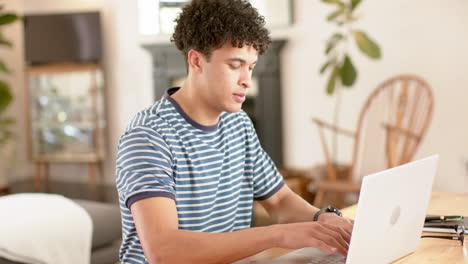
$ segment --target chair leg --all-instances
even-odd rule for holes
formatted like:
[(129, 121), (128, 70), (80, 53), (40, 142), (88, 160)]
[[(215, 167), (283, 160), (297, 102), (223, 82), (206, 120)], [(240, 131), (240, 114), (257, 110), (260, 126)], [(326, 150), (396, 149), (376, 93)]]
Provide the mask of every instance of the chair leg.
[(316, 195), (314, 201), (314, 206), (319, 207), (317, 208), (321, 208), (323, 201), (325, 193), (325, 191), (321, 189), (317, 189)]
[(345, 194), (341, 192), (337, 192), (336, 195), (336, 199), (334, 207), (335, 205), (336, 207), (341, 209), (341, 208), (345, 207), (345, 203), (344, 200)]
[(95, 174), (96, 167), (96, 163), (90, 162), (88, 164), (88, 184), (90, 188), (96, 188), (96, 172)]
[(42, 164), (40, 162), (36, 162), (35, 165), (34, 185), (35, 190), (38, 191), (39, 191), (41, 184), (41, 180)]

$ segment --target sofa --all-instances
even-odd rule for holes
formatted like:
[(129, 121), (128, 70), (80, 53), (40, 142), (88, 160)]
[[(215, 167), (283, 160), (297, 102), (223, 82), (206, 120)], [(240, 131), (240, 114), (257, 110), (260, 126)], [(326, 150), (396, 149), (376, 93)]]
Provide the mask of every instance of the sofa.
[(94, 228), (92, 238), (92, 243), (91, 264), (113, 264), (118, 261), (120, 244), (121, 244), (121, 225), (120, 210), (118, 205), (86, 200), (77, 200), (73, 200), (76, 202), (87, 211), (90, 216), (91, 216)]
[[(93, 228), (91, 246), (92, 249), (91, 254), (91, 264), (114, 264), (118, 261), (119, 249), (121, 242), (121, 227), (119, 206), (116, 204), (105, 203), (93, 201), (73, 199), (73, 201), (84, 209), (89, 215), (92, 221)], [(11, 261), (4, 258), (0, 257), (0, 264), (26, 264), (24, 263)]]

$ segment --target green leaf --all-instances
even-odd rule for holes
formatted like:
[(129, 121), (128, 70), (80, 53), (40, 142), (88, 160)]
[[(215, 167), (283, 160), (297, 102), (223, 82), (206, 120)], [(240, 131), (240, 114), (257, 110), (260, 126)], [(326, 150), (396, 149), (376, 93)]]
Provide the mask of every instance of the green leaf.
[(328, 55), (336, 46), (338, 42), (339, 41), (335, 41), (327, 43), (326, 49), (325, 50), (325, 54)]
[(372, 40), (365, 33), (361, 31), (354, 31), (353, 34), (358, 47), (362, 52), (368, 56), (373, 59), (380, 59), (381, 55), (381, 52), (379, 46)]
[(331, 74), (330, 73), (329, 79), (327, 85), (326, 91), (328, 95), (332, 95), (334, 92), (336, 84), (336, 81), (339, 74), (339, 67), (335, 66)]
[(8, 67), (7, 68), (6, 64), (1, 61), (0, 62), (0, 72), (9, 73), (10, 73), (10, 71)]
[(351, 13), (361, 2), (361, 0), (351, 0)]
[(344, 14), (345, 7), (344, 9), (344, 7), (340, 7), (339, 9), (331, 13), (327, 16), (327, 21), (331, 22), (332, 21), (333, 21), (340, 16)]
[(12, 101), (13, 100), (13, 96), (11, 92), (8, 84), (2, 81), (0, 81), (0, 113), (4, 111)]
[(345, 5), (342, 1), (338, 0), (320, 0), (324, 3), (329, 4), (334, 4), (338, 5), (342, 7), (346, 6)]
[(336, 24), (341, 27), (342, 26), (344, 25), (344, 21), (337, 21)]
[(320, 74), (323, 74), (330, 65), (331, 63), (330, 59), (329, 61), (328, 61), (322, 65), (322, 67), (320, 69)]
[(357, 77), (357, 72), (354, 66), (351, 61), (350, 56), (346, 55), (342, 66), (340, 69), (340, 76), (342, 84), (345, 86), (351, 87), (355, 82)]
[(340, 40), (344, 38), (344, 35), (341, 33), (334, 33), (330, 38), (328, 41), (330, 42), (331, 41), (335, 41)]
[(9, 46), (7, 47), (12, 47), (12, 43), (9, 41), (4, 39), (0, 39), (0, 45)]
[(0, 15), (0, 25), (4, 25), (13, 23), (14, 22), (20, 18), (15, 14), (11, 13), (7, 13), (7, 14)]
[(12, 47), (12, 43), (4, 38), (3, 34), (2, 33), (1, 31), (0, 33), (0, 45), (3, 45), (7, 46)]
[(325, 51), (325, 54), (328, 55), (331, 51), (332, 50), (335, 48), (336, 44), (337, 43), (334, 42), (327, 44)]
[(0, 126), (6, 126), (14, 124), (16, 122), (15, 119), (11, 118), (7, 118), (3, 119), (0, 119)]
[(327, 42), (325, 53), (327, 54), (331, 53), (329, 52), (335, 48), (337, 43), (344, 38), (342, 34), (340, 33), (334, 33)]
[(0, 130), (0, 146), (6, 143), (13, 135), (13, 133), (7, 130)]

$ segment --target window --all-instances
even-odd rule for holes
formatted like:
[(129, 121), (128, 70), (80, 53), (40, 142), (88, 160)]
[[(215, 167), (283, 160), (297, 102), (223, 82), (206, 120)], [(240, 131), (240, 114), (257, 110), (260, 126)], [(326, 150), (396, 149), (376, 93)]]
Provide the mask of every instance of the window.
[[(141, 35), (168, 35), (172, 34), (176, 23), (174, 21), (180, 12), (183, 5), (190, 0), (138, 0), (139, 20), (139, 31)], [(292, 17), (291, 13), (292, 7), (292, 0), (277, 0), (273, 1), (265, 0), (250, 0), (253, 6), (258, 9), (259, 13), (265, 16), (267, 27), (272, 30), (278, 28), (283, 28), (292, 24)]]

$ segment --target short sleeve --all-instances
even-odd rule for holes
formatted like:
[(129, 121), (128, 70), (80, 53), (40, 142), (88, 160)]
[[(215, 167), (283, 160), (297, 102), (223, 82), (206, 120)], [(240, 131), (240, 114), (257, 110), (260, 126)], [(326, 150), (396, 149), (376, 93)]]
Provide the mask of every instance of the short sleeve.
[(254, 199), (257, 200), (266, 200), (277, 192), (284, 184), (283, 178), (282, 176), (269, 156), (261, 146), (252, 123), (248, 116), (244, 113), (244, 121), (247, 127), (247, 138), (249, 147), (253, 155), (253, 177)]
[(159, 133), (148, 127), (135, 127), (125, 133), (121, 138), (119, 142), (116, 164), (116, 184), (119, 195), (124, 201), (128, 209), (135, 202), (139, 200), (151, 197), (165, 197), (175, 199), (175, 187), (172, 170), (173, 159), (170, 149)]

